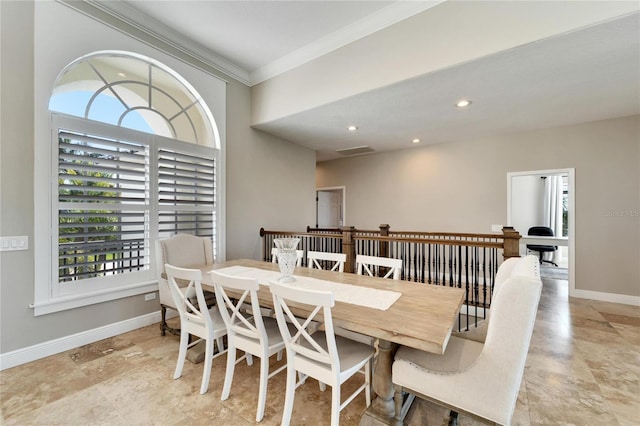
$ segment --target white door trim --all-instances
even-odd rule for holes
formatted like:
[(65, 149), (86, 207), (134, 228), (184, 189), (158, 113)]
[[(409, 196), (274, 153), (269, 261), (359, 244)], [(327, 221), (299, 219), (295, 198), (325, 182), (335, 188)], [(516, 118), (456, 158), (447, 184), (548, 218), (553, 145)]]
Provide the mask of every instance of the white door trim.
[(569, 297), (580, 297), (575, 285), (575, 168), (567, 168), (563, 169), (537, 170), (533, 171), (511, 172), (507, 172), (507, 225), (511, 227), (512, 221), (511, 194), (512, 186), (511, 181), (513, 177), (522, 176), (530, 176), (568, 175), (568, 181), (568, 253), (569, 257), (568, 264), (569, 292)]

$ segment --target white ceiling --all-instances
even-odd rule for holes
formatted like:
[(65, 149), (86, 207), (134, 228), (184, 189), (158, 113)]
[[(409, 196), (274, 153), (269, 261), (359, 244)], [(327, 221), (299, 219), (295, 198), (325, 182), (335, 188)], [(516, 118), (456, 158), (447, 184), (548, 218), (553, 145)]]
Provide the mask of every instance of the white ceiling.
[(389, 5), (391, 1), (336, 1), (316, 2), (262, 1), (173, 1), (169, 2), (149, 1), (139, 1), (132, 4), (136, 9), (166, 25), (170, 26), (183, 35), (203, 45), (246, 70), (253, 71), (344, 27), (365, 16)]
[[(631, 115), (640, 114), (640, 19), (635, 15), (564, 35), (522, 46), (455, 67), (424, 75), (257, 126), (260, 129), (316, 150), (318, 161), (342, 157), (335, 150), (367, 145), (377, 151), (411, 148), (429, 143), (443, 143), (492, 135), (546, 128)], [(456, 108), (454, 104), (460, 98), (472, 99), (472, 105), (464, 109)], [(347, 124), (356, 124), (360, 129), (352, 133), (345, 130)], [(418, 137), (422, 142), (416, 146), (410, 141)]]
[[(636, 114), (640, 114), (640, 18), (635, 14), (519, 47), (451, 68), (424, 75), (259, 125), (259, 129), (316, 150), (318, 161), (342, 157), (334, 150), (366, 145), (378, 151), (412, 148), (412, 138), (421, 138), (421, 144), (449, 142), (501, 133), (523, 131)], [(250, 85), (264, 80), (442, 2), (376, 1), (174, 1), (104, 2), (105, 6), (149, 29), (210, 58), (217, 57), (227, 64), (226, 72)], [(472, 107), (462, 110), (453, 107), (453, 101), (465, 96), (473, 100)], [(345, 123), (359, 126), (358, 132), (345, 133)]]

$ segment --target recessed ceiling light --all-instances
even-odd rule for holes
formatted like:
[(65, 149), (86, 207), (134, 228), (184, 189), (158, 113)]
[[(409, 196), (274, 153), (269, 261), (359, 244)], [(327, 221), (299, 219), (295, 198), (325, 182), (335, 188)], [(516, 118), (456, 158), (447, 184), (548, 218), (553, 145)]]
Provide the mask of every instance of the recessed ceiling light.
[(347, 129), (352, 132), (357, 130), (358, 128), (357, 126), (351, 125), (350, 127), (349, 125)]
[(416, 138), (411, 141), (415, 144), (416, 144), (421, 142), (422, 141), (418, 138)]
[(460, 108), (463, 108), (469, 106), (472, 102), (469, 100), (463, 99), (456, 103), (456, 106)]

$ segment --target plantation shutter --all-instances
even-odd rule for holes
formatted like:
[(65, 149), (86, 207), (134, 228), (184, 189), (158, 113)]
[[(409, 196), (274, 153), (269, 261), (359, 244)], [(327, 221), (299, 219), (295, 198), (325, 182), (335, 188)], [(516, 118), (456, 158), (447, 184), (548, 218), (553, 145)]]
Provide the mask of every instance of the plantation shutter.
[(149, 147), (141, 142), (119, 140), (61, 130), (58, 134), (58, 253), (59, 257), (58, 274), (60, 282), (125, 273), (149, 268), (147, 221), (150, 209), (149, 192)]
[(216, 192), (215, 169), (215, 150), (208, 148), (200, 147), (197, 151), (192, 144), (181, 147), (181, 144), (174, 143), (171, 147), (158, 147), (158, 221), (159, 233), (160, 237), (166, 237), (179, 233), (210, 237), (215, 242), (215, 202)]

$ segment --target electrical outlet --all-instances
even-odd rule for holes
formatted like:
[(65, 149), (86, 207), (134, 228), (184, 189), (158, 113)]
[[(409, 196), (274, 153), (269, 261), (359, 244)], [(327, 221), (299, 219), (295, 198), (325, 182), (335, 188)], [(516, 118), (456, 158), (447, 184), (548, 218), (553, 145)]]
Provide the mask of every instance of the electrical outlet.
[(156, 299), (156, 293), (155, 292), (151, 293), (145, 294), (145, 301), (150, 301)]

